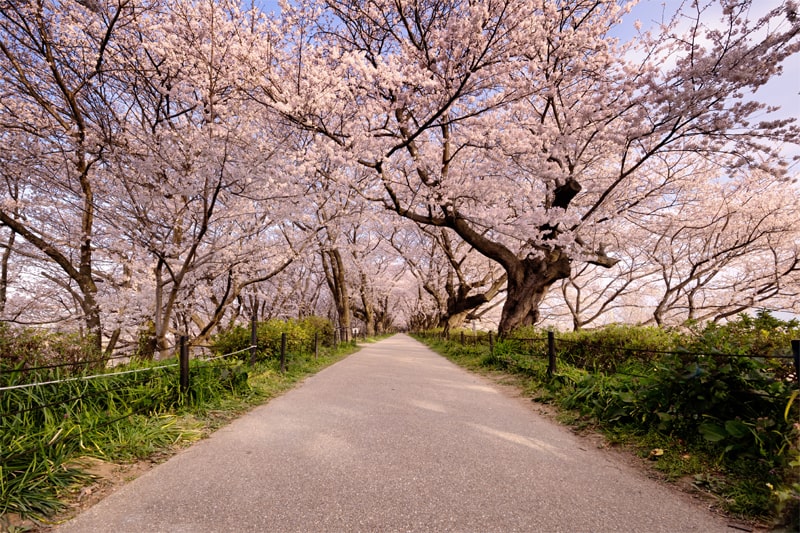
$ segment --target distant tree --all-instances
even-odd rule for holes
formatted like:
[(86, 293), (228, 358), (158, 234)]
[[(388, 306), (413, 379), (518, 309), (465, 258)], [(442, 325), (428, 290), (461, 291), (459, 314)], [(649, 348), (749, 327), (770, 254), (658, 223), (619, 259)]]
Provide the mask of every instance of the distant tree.
[(445, 335), (450, 329), (460, 327), (468, 320), (476, 320), (493, 307), (489, 303), (497, 304), (500, 300), (499, 296), (505, 287), (506, 277), (501, 268), (476, 252), (471, 246), (450, 233), (450, 229), (411, 225), (404, 229), (395, 229), (391, 236), (392, 243), (422, 287), (438, 307), (438, 318), (436, 326), (443, 328)]

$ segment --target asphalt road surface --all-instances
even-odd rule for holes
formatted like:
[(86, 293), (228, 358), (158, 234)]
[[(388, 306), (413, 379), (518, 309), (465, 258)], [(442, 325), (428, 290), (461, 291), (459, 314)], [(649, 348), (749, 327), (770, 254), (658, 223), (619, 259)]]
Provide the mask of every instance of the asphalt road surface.
[(702, 507), (700, 503), (626, 465), (614, 453), (603, 450), (541, 416), (525, 402), (502, 392), (486, 379), (464, 371), (407, 336), (398, 335), (370, 346), (306, 380), (301, 386), (251, 412), (135, 480), (56, 530), (60, 532), (439, 532), (733, 532), (725, 521)]

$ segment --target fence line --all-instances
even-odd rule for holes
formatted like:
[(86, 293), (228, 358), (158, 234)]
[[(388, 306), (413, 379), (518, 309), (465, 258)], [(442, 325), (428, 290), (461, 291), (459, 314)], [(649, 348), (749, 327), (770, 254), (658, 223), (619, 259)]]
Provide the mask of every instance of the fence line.
[(203, 362), (209, 362), (225, 358), (242, 353), (249, 351), (254, 348), (257, 348), (257, 345), (252, 345), (242, 349), (226, 354), (202, 359)]
[[(734, 358), (743, 357), (753, 359), (767, 359), (794, 360), (794, 370), (795, 382), (800, 383), (800, 340), (791, 340), (792, 355), (770, 355), (736, 354), (710, 352), (672, 351), (649, 349), (605, 346), (598, 343), (565, 339), (556, 339), (552, 330), (547, 332), (547, 337), (526, 338), (510, 337), (505, 341), (536, 342), (547, 342), (547, 354), (549, 361), (547, 373), (551, 377), (555, 371), (556, 358), (555, 351), (556, 342), (581, 346), (587, 346), (599, 350), (610, 352), (615, 350), (651, 354), (674, 355), (701, 357), (715, 357)], [(451, 341), (449, 334), (428, 332), (419, 332), (420, 336), (428, 338), (438, 338)], [(487, 338), (477, 334), (470, 335), (461, 330), (460, 335), (460, 344), (467, 345), (466, 338), (473, 338), (476, 346), (479, 338)], [(488, 335), (490, 354), (494, 356), (494, 346), (491, 330)], [(645, 376), (630, 374), (624, 374), (633, 377), (647, 378)], [(529, 343), (528, 349), (533, 348)]]
[[(597, 343), (564, 339), (558, 339), (558, 342), (576, 345), (583, 345), (603, 350), (619, 350), (631, 352), (650, 353), (656, 354), (673, 355), (703, 356), (712, 357), (725, 357), (732, 358), (739, 357), (758, 358), (781, 359), (793, 359), (793, 355), (764, 355), (742, 354), (734, 354), (718, 352), (696, 352), (680, 350), (674, 350), (670, 351), (641, 348), (613, 347), (607, 346)], [(524, 341), (529, 339), (520, 339)]]
[(76, 377), (63, 379), (14, 385), (10, 386), (0, 387), (0, 391), (13, 390), (47, 385), (64, 383), (78, 381), (85, 381), (95, 379), (135, 373), (145, 372), (160, 369), (179, 366), (176, 362), (174, 364), (162, 365), (141, 369), (137, 369), (119, 372), (114, 372), (110, 373)]
[[(206, 401), (202, 393), (196, 398), (189, 394), (189, 347), (186, 337), (182, 337), (177, 360), (147, 362), (148, 368), (136, 363), (108, 364), (110, 360), (132, 358), (128, 355), (87, 359), (83, 361), (42, 365), (28, 368), (0, 368), (0, 433), (5, 430), (9, 433), (0, 445), (0, 485), (9, 476), (17, 477), (27, 472), (35, 462), (48, 459), (53, 452), (71, 457), (85, 448), (84, 439), (87, 434), (98, 434), (100, 439), (117, 439), (121, 421), (136, 415), (137, 424), (151, 425), (150, 419), (155, 417), (158, 424), (163, 413), (172, 416), (175, 405)], [(200, 349), (190, 356), (197, 362), (190, 365), (197, 392), (228, 388), (227, 369), (237, 369), (239, 360), (246, 364), (249, 357), (250, 365), (256, 364), (256, 355), (268, 360), (268, 368), (274, 368), (274, 351), (258, 352), (258, 339), (255, 333), (248, 346), (218, 355)], [(292, 353), (305, 360), (319, 357), (320, 337), (325, 337), (325, 345), (329, 346), (330, 337), (314, 332), (312, 338), (298, 337), (292, 345)], [(284, 332), (281, 336), (280, 364), (282, 373), (287, 370), (287, 336)], [(234, 373), (231, 383), (238, 391), (241, 375)], [(11, 485), (24, 494), (27, 488), (24, 480), (21, 485)], [(91, 440), (86, 445), (99, 446)], [(169, 369), (179, 368), (180, 373)], [(99, 378), (120, 378), (104, 380)]]
[(112, 356), (65, 363), (61, 363), (31, 367), (26, 367), (2, 370), (2, 373), (6, 374), (19, 373), (27, 373), (40, 370), (52, 369), (73, 366), (80, 366), (87, 365), (98, 362), (109, 362), (107, 361), (122, 359), (132, 357), (129, 355), (120, 355), (116, 356)]
[[(169, 368), (179, 367), (179, 374), (178, 379), (181, 392), (186, 392), (189, 387), (189, 352), (188, 337), (182, 336), (178, 345), (179, 349), (178, 362), (145, 368), (57, 379), (12, 385), (0, 386), (0, 394), (4, 391), (21, 390), (50, 385), (93, 380), (101, 378), (111, 378), (119, 376), (136, 374)], [(61, 401), (37, 405), (17, 410), (0, 413), (0, 419), (6, 418), (33, 411), (42, 410), (96, 396), (129, 388), (131, 384), (125, 384), (117, 387), (81, 394)], [(9, 370), (1, 370), (0, 374), (25, 373), (41, 370), (51, 370), (63, 367), (79, 365), (85, 366), (97, 362), (106, 362), (110, 360), (128, 358), (132, 356), (126, 354), (122, 356), (100, 358), (72, 363), (64, 363)], [(249, 359), (251, 365), (255, 364), (255, 356), (257, 348), (257, 337), (254, 330), (250, 345), (242, 349), (209, 358), (196, 358), (197, 362), (207, 363), (231, 357), (249, 351), (251, 355)], [(286, 333), (281, 333), (280, 366), (282, 372), (286, 372), (286, 355), (287, 337)], [(313, 353), (316, 360), (318, 354), (319, 333), (315, 332), (313, 340)]]
[[(103, 378), (112, 378), (117, 376), (141, 373), (168, 368), (179, 367), (179, 382), (181, 390), (185, 392), (189, 386), (189, 359), (187, 337), (181, 336), (178, 346), (180, 350), (178, 363), (174, 363), (145, 368), (89, 375), (4, 386), (0, 386), (0, 392), (15, 390), (21, 390), (36, 387)], [(7, 374), (25, 372), (31, 372), (37, 370), (50, 370), (62, 367), (73, 366), (77, 364), (87, 365), (92, 363), (130, 357), (128, 354), (124, 356), (108, 357), (73, 363), (46, 365), (24, 369), (4, 370), (0, 374)], [(4, 413), (0, 413), (0, 418), (17, 415), (23, 413), (56, 406), (89, 397), (94, 394), (85, 394), (52, 403)], [(205, 363), (223, 359), (249, 351), (252, 354), (250, 360), (251, 365), (255, 363), (255, 357), (256, 343), (245, 348), (217, 356), (195, 360)], [(280, 364), (281, 372), (286, 372), (286, 349), (287, 337), (286, 333), (282, 333), (281, 338)], [(318, 355), (318, 348), (319, 336), (315, 332), (313, 348), (315, 359)], [(110, 392), (127, 388), (128, 384), (120, 387), (99, 392)]]
[[(42, 382), (36, 382), (0, 387), (0, 391), (30, 388), (30, 387), (48, 385), (82, 380), (86, 380), (134, 373), (179, 366), (179, 362), (171, 364), (125, 371), (67, 378)], [(246, 348), (225, 354), (209, 358), (197, 359), (203, 362), (209, 362), (225, 358), (251, 350), (254, 346), (248, 346)], [(62, 365), (38, 367), (27, 370), (37, 370), (53, 368), (60, 366), (70, 366), (74, 363), (70, 363)], [(14, 371), (4, 371), (1, 373), (11, 373)], [(98, 359), (97, 361), (107, 360), (105, 359)]]

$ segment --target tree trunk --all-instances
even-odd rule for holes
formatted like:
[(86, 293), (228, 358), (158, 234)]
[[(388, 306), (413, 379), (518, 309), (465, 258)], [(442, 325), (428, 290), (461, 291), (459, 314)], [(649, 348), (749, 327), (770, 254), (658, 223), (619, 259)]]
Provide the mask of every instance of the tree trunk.
[(332, 295), (338, 316), (342, 342), (351, 340), (351, 322), (350, 307), (348, 289), (346, 284), (344, 266), (341, 255), (338, 249), (334, 248), (329, 250), (323, 251), (321, 255), (323, 268), (326, 280)]
[(0, 262), (0, 314), (4, 313), (7, 301), (8, 275), (10, 259), (16, 236), (15, 231), (10, 231), (7, 241), (4, 245), (4, 248)]
[(542, 257), (529, 257), (507, 267), (508, 279), (507, 294), (506, 301), (503, 307), (498, 332), (501, 337), (506, 337), (514, 330), (520, 327), (533, 325), (540, 320), (539, 306), (551, 285), (557, 281), (570, 276), (570, 260), (566, 254), (556, 249), (546, 254)]
[(439, 326), (443, 328), (443, 334), (448, 335), (451, 330), (459, 328), (463, 325), (467, 316), (469, 312), (465, 310), (461, 312), (453, 314), (449, 314), (441, 317)]
[[(502, 337), (507, 336), (516, 328), (535, 324), (540, 319), (539, 306), (551, 285), (561, 279), (569, 277), (571, 270), (571, 262), (567, 254), (554, 241), (550, 246), (538, 245), (523, 260), (501, 242), (491, 238), (480, 228), (472, 224), (469, 219), (447, 205), (441, 205), (442, 216), (416, 213), (402, 206), (387, 180), (384, 184), (391, 201), (390, 207), (402, 216), (421, 224), (450, 228), (478, 252), (501, 265), (507, 276), (507, 295), (497, 333)], [(550, 208), (567, 209), (571, 201), (581, 190), (580, 184), (571, 178), (563, 184), (555, 188), (547, 203)], [(608, 257), (601, 246), (593, 252), (587, 262), (608, 268), (616, 264), (619, 260)], [(545, 242), (555, 240), (559, 233), (558, 228), (546, 224), (539, 227)], [(382, 166), (375, 168), (382, 173)]]
[(371, 337), (375, 335), (375, 318), (374, 307), (368, 289), (368, 279), (365, 272), (361, 272), (361, 278), (360, 295), (364, 311), (365, 335)]
[(494, 299), (506, 283), (507, 277), (506, 273), (499, 278), (493, 281), (487, 289), (477, 294), (468, 295), (475, 287), (462, 281), (456, 289), (450, 281), (447, 288), (449, 295), (446, 304), (446, 311), (441, 315), (439, 326), (443, 328), (443, 332), (445, 335), (449, 333), (450, 329), (461, 327), (471, 312)]
[[(27, 226), (15, 218), (0, 210), (0, 221), (46, 255), (62, 268), (69, 278), (77, 284), (78, 290), (67, 289), (75, 299), (84, 315), (84, 321), (89, 335), (93, 335), (92, 344), (99, 354), (102, 350), (102, 334), (100, 309), (96, 299), (97, 287), (92, 276), (92, 256), (91, 239), (87, 237), (82, 242), (79, 249), (80, 260), (77, 266), (73, 264), (72, 258), (58, 250), (55, 244), (47, 241), (35, 233)], [(92, 218), (87, 212), (94, 208), (88, 203), (84, 205), (84, 219), (82, 227), (85, 235), (90, 235)]]
[(93, 348), (97, 354), (102, 353), (102, 332), (100, 308), (95, 299), (96, 289), (92, 291), (84, 293), (82, 303), (84, 307), (86, 315), (85, 321), (88, 329), (88, 334), (91, 338)]

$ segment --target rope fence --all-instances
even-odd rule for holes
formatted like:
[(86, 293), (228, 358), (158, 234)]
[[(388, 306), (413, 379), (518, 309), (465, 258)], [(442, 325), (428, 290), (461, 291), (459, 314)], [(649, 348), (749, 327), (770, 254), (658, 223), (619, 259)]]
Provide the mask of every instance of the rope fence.
[[(767, 355), (737, 354), (718, 352), (714, 351), (704, 352), (696, 352), (685, 350), (661, 350), (640, 348), (612, 347), (596, 343), (563, 339), (558, 339), (559, 343), (571, 344), (593, 348), (600, 350), (617, 350), (635, 353), (642, 353), (668, 355), (676, 355), (702, 357), (713, 357), (734, 358), (741, 357), (774, 359), (793, 359), (793, 355)], [(519, 339), (522, 340), (532, 340), (530, 339)]]
[(36, 371), (60, 368), (80, 366), (87, 366), (94, 363), (106, 363), (109, 361), (130, 358), (132, 355), (119, 355), (72, 362), (58, 363), (33, 367), (23, 367), (3, 370), (2, 373), (6, 374), (21, 373), (28, 373)]
[[(214, 349), (213, 345), (196, 345), (191, 347), (187, 336), (181, 336), (178, 343), (169, 348), (178, 348), (178, 362), (141, 368), (37, 381), (0, 386), (0, 394), (9, 391), (19, 391), (41, 387), (103, 379), (112, 379), (120, 376), (140, 374), (171, 368), (179, 368), (179, 384), (181, 392), (186, 392), (190, 387), (189, 349), (194, 348)], [(26, 374), (34, 372), (51, 371), (69, 367), (86, 366), (96, 363), (107, 363), (112, 360), (130, 359), (133, 354), (117, 355), (80, 361), (0, 370), (0, 376), (5, 375)], [(0, 419), (59, 406), (101, 394), (120, 391), (131, 386), (128, 384), (88, 394), (74, 395), (66, 399), (0, 413)], [(251, 344), (241, 349), (211, 357), (193, 358), (197, 361), (205, 364), (223, 360), (245, 353), (250, 353), (249, 362), (251, 366), (255, 364), (257, 348), (256, 324), (254, 322), (251, 340)], [(282, 333), (280, 341), (280, 372), (286, 372), (287, 333)], [(313, 353), (316, 360), (319, 352), (319, 334), (315, 333), (313, 340)]]
[(234, 355), (239, 355), (237, 354), (248, 352), (257, 347), (256, 345), (252, 345), (245, 348), (229, 353), (213, 357), (203, 358), (202, 361), (209, 362), (227, 358)]
[[(527, 353), (534, 349), (534, 343), (546, 343), (546, 354), (548, 358), (548, 367), (547, 374), (551, 377), (556, 372), (557, 348), (556, 343), (592, 349), (603, 352), (623, 351), (629, 353), (671, 355), (696, 358), (699, 362), (701, 358), (742, 358), (761, 359), (792, 360), (794, 367), (794, 381), (800, 385), (800, 340), (791, 340), (792, 355), (768, 354), (736, 354), (713, 351), (699, 352), (684, 350), (664, 350), (611, 346), (590, 342), (556, 338), (553, 331), (548, 331), (546, 336), (532, 337), (509, 337), (502, 342), (512, 342), (516, 341), (528, 344)], [(471, 335), (461, 330), (459, 334), (461, 346), (471, 345), (477, 346), (487, 340), (490, 350), (490, 355), (494, 356), (495, 334), (491, 331), (484, 333), (475, 333)], [(428, 338), (437, 338), (450, 341), (454, 340), (446, 333), (421, 332), (417, 335)], [(648, 379), (650, 377), (638, 374), (626, 374), (615, 369), (615, 373), (628, 376)]]
[(0, 391), (13, 390), (41, 386), (65, 383), (77, 381), (85, 381), (93, 379), (114, 377), (122, 375), (145, 372), (166, 368), (180, 366), (176, 363), (161, 365), (153, 367), (101, 374), (60, 379), (42, 382), (37, 382), (14, 385), (10, 386), (0, 387)]
[[(28, 342), (6, 343), (0, 357), (0, 508), (26, 511), (31, 508), (47, 517), (62, 496), (61, 487), (86, 482), (83, 457), (99, 457), (107, 461), (130, 460), (202, 433), (196, 418), (218, 409), (229, 410), (231, 405), (251, 405), (263, 386), (252, 379), (289, 383), (348, 352), (324, 321), (296, 324), (286, 321), (283, 329), (277, 319), (272, 323), (254, 323), (252, 338), (237, 328), (206, 339), (175, 336), (174, 349), (166, 351), (163, 342), (155, 353), (149, 350), (156, 343), (147, 343), (148, 350), (137, 350), (136, 344), (118, 345), (119, 351), (102, 352), (80, 349), (68, 339), (63, 343)], [(288, 377), (277, 378), (276, 364)], [(292, 331), (291, 338), (280, 330)]]

